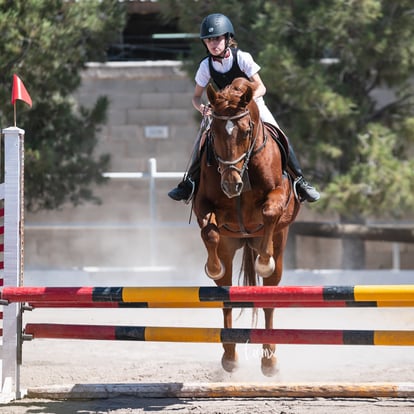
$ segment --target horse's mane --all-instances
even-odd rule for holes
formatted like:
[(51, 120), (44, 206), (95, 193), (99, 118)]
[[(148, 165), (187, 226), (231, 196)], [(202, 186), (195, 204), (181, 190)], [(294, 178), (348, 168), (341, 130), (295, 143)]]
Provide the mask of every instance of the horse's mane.
[(254, 100), (252, 99), (254, 90), (254, 83), (244, 78), (237, 78), (230, 84), (217, 93), (217, 97), (214, 105), (216, 113), (232, 115), (247, 107), (250, 111), (252, 116), (258, 115), (258, 109)]

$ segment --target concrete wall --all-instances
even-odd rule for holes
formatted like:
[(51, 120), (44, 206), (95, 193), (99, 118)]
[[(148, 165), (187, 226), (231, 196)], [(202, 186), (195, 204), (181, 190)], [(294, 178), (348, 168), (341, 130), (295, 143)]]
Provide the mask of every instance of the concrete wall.
[[(172, 266), (183, 271), (203, 272), (205, 253), (194, 218), (188, 225), (191, 214), (189, 206), (169, 200), (167, 193), (179, 180), (175, 178), (170, 180), (157, 180), (156, 211), (149, 208), (149, 183), (145, 180), (111, 180), (109, 184), (96, 190), (103, 202), (101, 206), (87, 205), (75, 208), (69, 205), (60, 211), (46, 212), (26, 216), (25, 249), (25, 263), (27, 269), (70, 268), (81, 268), (87, 266), (120, 267), (139, 267), (151, 265)], [(107, 124), (102, 129), (97, 153), (110, 153), (112, 157), (111, 171), (131, 172), (146, 171), (149, 158), (156, 158), (158, 171), (184, 171), (189, 158), (200, 120), (191, 103), (194, 83), (182, 70), (178, 61), (90, 64), (83, 76), (82, 86), (75, 97), (79, 103), (90, 107), (100, 95), (106, 95), (110, 99), (111, 105)], [(339, 268), (341, 260), (340, 241), (308, 238), (298, 238), (298, 268)], [(369, 253), (368, 262), (370, 268), (391, 268), (391, 244), (376, 243)], [(335, 217), (319, 217), (308, 204), (304, 204), (298, 220), (329, 220)], [(154, 218), (171, 225), (155, 230), (150, 221)], [(165, 137), (148, 138), (148, 133), (157, 135), (157, 131), (166, 133)], [(410, 256), (408, 246), (403, 246), (405, 255)]]

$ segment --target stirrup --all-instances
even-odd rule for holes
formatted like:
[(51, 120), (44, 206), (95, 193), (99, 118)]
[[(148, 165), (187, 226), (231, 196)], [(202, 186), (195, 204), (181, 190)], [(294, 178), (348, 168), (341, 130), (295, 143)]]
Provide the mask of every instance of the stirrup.
[(302, 176), (299, 176), (293, 180), (293, 191), (296, 199), (301, 203), (305, 201), (305, 199), (298, 193), (297, 188), (298, 183), (302, 178)]
[[(319, 192), (304, 179), (303, 176), (298, 176), (294, 181), (293, 186), (295, 195), (300, 202), (308, 201), (309, 202), (315, 202), (319, 200), (320, 196)], [(312, 196), (307, 190), (311, 190), (315, 193), (313, 197)], [(297, 189), (298, 185), (299, 187), (299, 192)]]
[(186, 181), (191, 184), (192, 188), (189, 197), (185, 200), (182, 201), (186, 204), (189, 204), (192, 200), (194, 196), (195, 190), (196, 185), (194, 180), (192, 180), (190, 176), (187, 176), (185, 181)]

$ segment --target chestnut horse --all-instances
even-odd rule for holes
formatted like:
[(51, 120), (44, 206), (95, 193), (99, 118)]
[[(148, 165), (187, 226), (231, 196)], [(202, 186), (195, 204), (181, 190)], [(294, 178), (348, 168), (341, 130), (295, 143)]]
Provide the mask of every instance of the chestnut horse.
[[(212, 120), (201, 162), (201, 174), (199, 186), (194, 200), (193, 207), (201, 232), (201, 236), (207, 250), (206, 273), (219, 286), (232, 286), (232, 266), (236, 251), (243, 247), (243, 258), (242, 267), (245, 285), (256, 285), (256, 275), (263, 277), (263, 285), (278, 285), (282, 277), (283, 254), (287, 239), (289, 225), (297, 216), (300, 205), (293, 192), (291, 179), (284, 173), (282, 152), (276, 140), (271, 137), (260, 119), (258, 108), (253, 98), (253, 84), (244, 78), (236, 78), (232, 84), (217, 93), (211, 85), (207, 89), (207, 94), (212, 110)], [(265, 375), (273, 375), (276, 368), (275, 344), (263, 344), (262, 371)], [(225, 343), (222, 365), (225, 370), (231, 372), (237, 367), (237, 356), (235, 344)], [(224, 317), (224, 328), (232, 328), (232, 309), (226, 307), (223, 311)], [(264, 309), (266, 329), (273, 329), (273, 309)], [(279, 129), (279, 135), (283, 134)]]

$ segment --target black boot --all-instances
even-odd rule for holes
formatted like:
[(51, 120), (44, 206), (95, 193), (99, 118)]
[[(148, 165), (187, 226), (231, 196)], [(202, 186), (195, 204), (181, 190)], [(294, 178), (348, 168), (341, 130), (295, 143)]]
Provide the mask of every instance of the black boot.
[(172, 189), (168, 194), (170, 198), (176, 201), (183, 201), (187, 204), (191, 201), (194, 195), (195, 191), (198, 186), (199, 181), (201, 172), (201, 152), (195, 151), (193, 155), (190, 166), (183, 179), (176, 188)]
[(301, 176), (300, 176), (295, 179), (294, 184), (294, 185), (296, 189), (296, 193), (298, 194), (301, 201), (315, 202), (319, 200), (320, 196), (320, 193)]
[(299, 197), (300, 201), (314, 202), (320, 199), (320, 193), (311, 185), (304, 179), (302, 171), (298, 160), (297, 159), (292, 147), (289, 144), (289, 154), (288, 167), (294, 177), (294, 186), (295, 192)]
[(194, 193), (195, 187), (195, 180), (194, 182), (188, 174), (185, 179), (179, 183), (177, 187), (171, 190), (168, 194), (169, 197), (176, 201), (183, 201), (188, 204), (191, 200)]
[[(194, 146), (193, 152), (191, 158), (191, 163), (182, 181), (174, 188), (168, 193), (168, 197), (169, 197), (176, 201), (183, 201), (187, 204), (191, 201), (197, 188), (200, 181), (201, 169), (201, 156), (205, 147), (205, 142), (199, 150), (201, 140), (205, 134), (201, 134), (201, 129)], [(204, 133), (206, 131), (204, 128)]]

